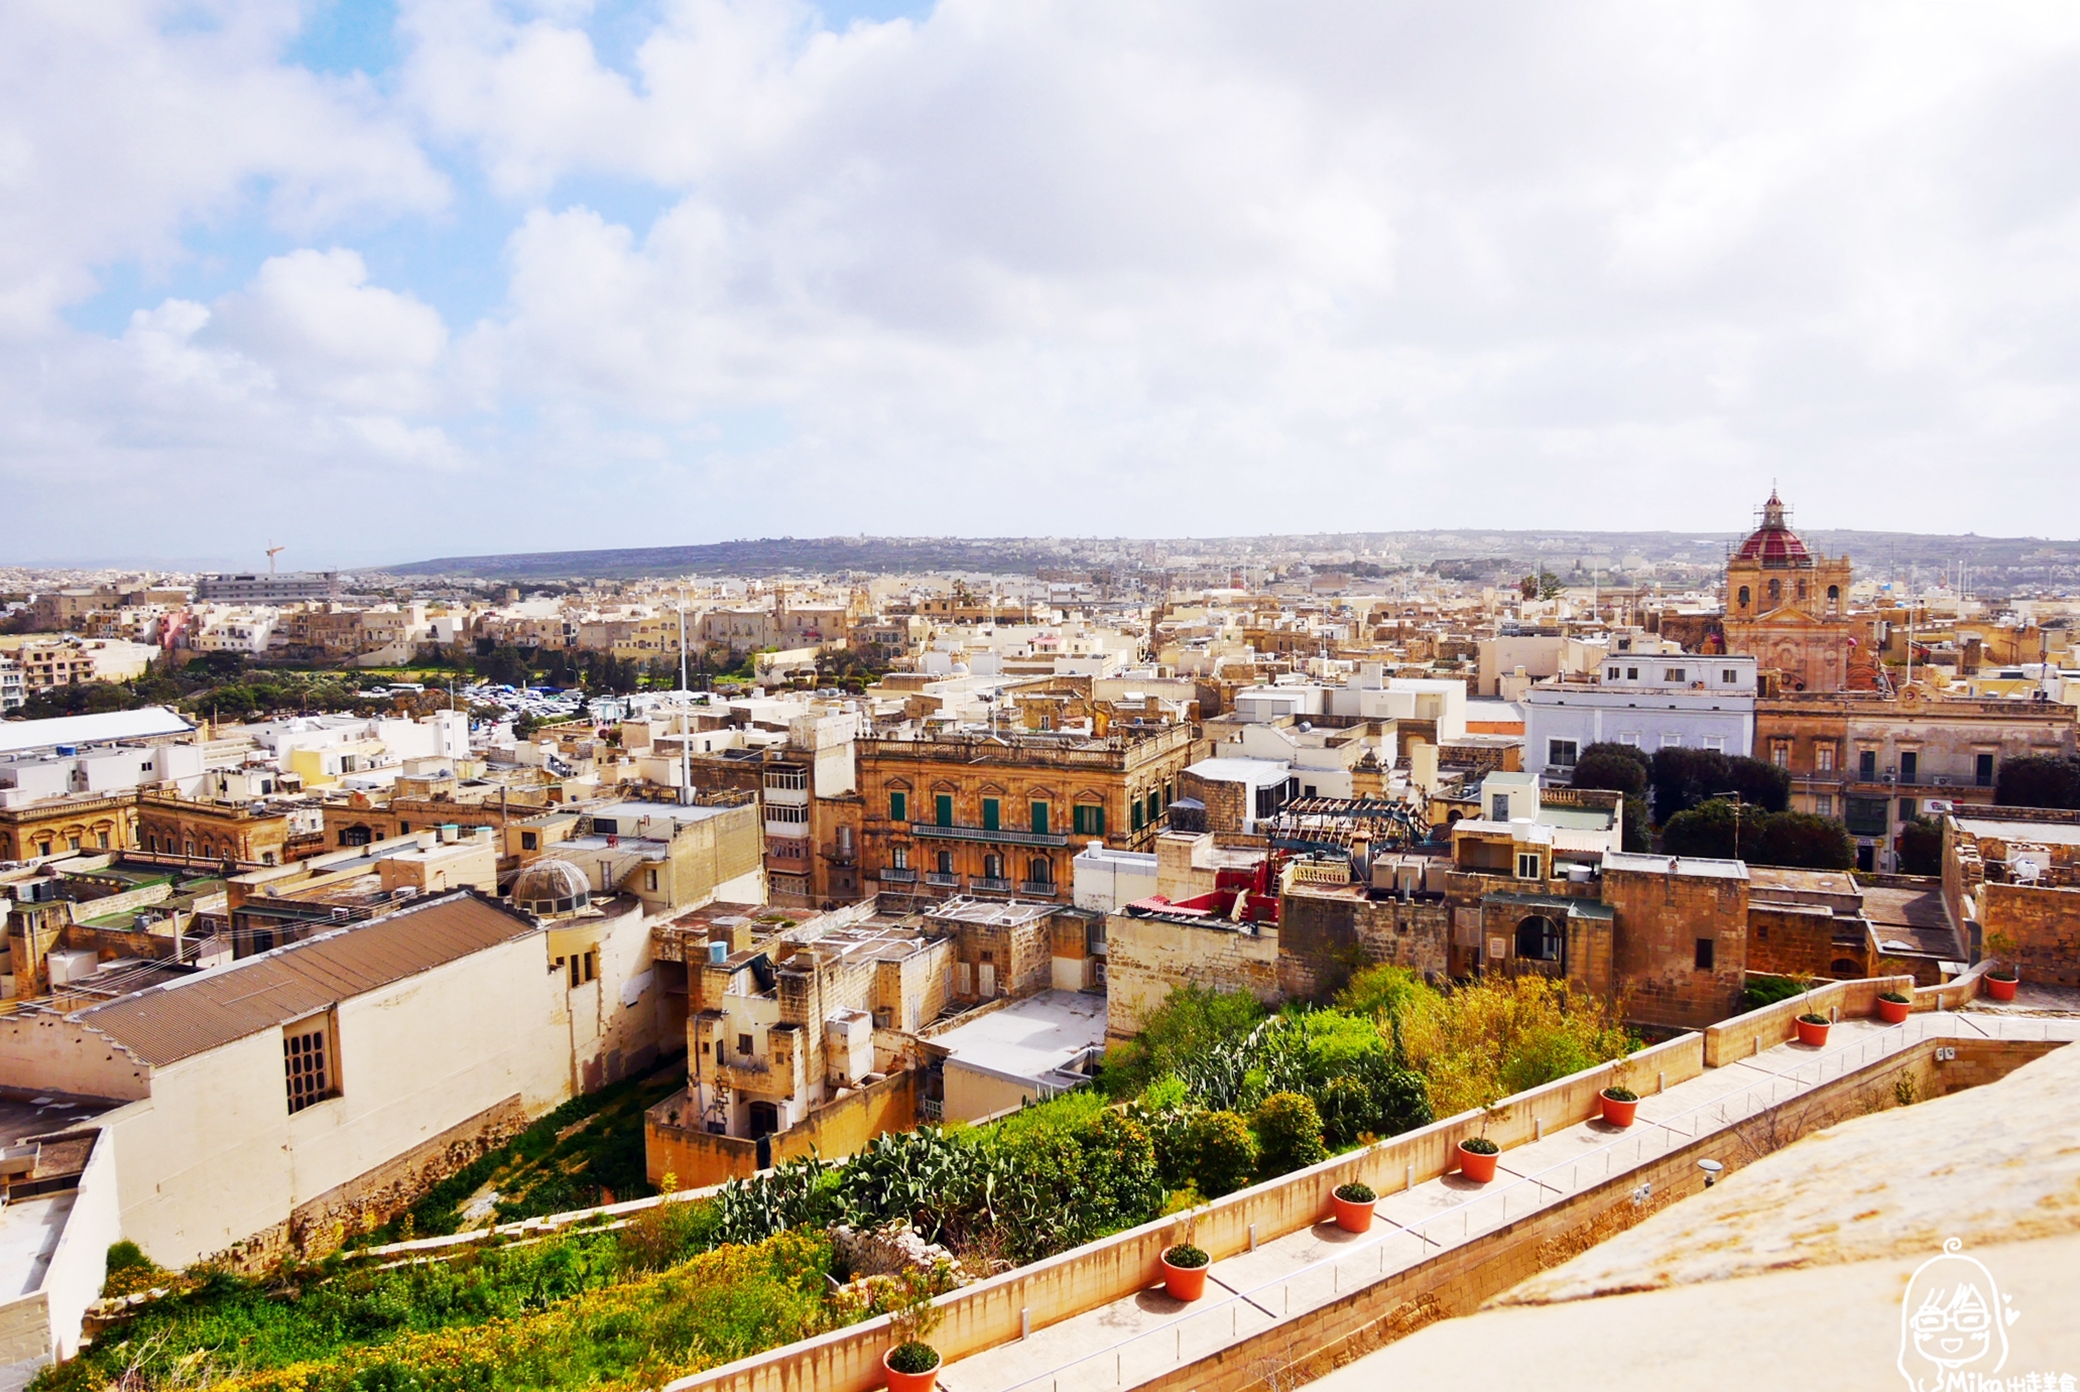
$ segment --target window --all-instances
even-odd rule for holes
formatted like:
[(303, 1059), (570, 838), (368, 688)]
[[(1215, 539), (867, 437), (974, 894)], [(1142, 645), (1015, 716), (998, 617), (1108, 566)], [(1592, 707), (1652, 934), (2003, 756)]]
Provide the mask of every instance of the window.
[(520, 838), (521, 849), (525, 851), (531, 851), (539, 849), (539, 834), (532, 831), (522, 831)]
[(1737, 599), (1739, 608), (1746, 609), (1750, 604), (1752, 596), (1750, 586), (1741, 586), (1738, 591)]
[(950, 794), (937, 794), (935, 798), (935, 824), (941, 827), (951, 827), (953, 823), (954, 797)]
[(1052, 885), (1054, 881), (1051, 859), (1044, 857), (1033, 857), (1029, 862), (1028, 871), (1030, 883), (1043, 886)]
[(1678, 748), (1683, 746), (1683, 736), (1679, 733), (1664, 733), (1660, 738), (1660, 748)]
[(81, 847), (81, 838), (76, 835), (70, 835), (67, 837), (68, 849), (74, 851), (78, 851)]
[(1557, 924), (1551, 919), (1542, 915), (1533, 915), (1521, 920), (1516, 933), (1516, 955), (1520, 958), (1537, 961), (1558, 962), (1562, 956), (1563, 937)]
[(283, 1046), (288, 1111), (293, 1114), (337, 1093), (330, 1014), (284, 1027)]
[(1577, 761), (1578, 745), (1576, 740), (1548, 739), (1548, 764), (1565, 768), (1572, 768)]
[(1733, 685), (1738, 683), (1740, 679), (1737, 669), (1722, 669), (1722, 684)]
[(1996, 755), (1992, 753), (1980, 753), (1975, 756), (1975, 786), (1985, 787), (1992, 786), (1995, 781)]
[(1535, 852), (1519, 852), (1516, 859), (1518, 879), (1535, 880), (1541, 878), (1541, 857)]
[(1000, 800), (994, 797), (981, 799), (983, 829), (992, 831), (1000, 828)]
[(1829, 794), (1819, 794), (1814, 796), (1813, 803), (1814, 813), (1820, 817), (1834, 817), (1834, 797)]
[(1774, 605), (1781, 601), (1782, 595), (1782, 585), (1779, 579), (1771, 579), (1768, 583), (1768, 599)]
[(1725, 752), (1725, 737), (1708, 735), (1700, 738), (1700, 746), (1704, 749), (1715, 752)]
[(1103, 835), (1105, 830), (1105, 808), (1100, 804), (1077, 804), (1073, 809), (1073, 830), (1077, 835)]
[(901, 822), (907, 820), (907, 801), (906, 794), (901, 791), (891, 791), (889, 795), (890, 810), (889, 815), (892, 821)]
[(768, 822), (806, 824), (808, 820), (808, 809), (806, 804), (769, 804), (765, 805), (765, 817)]
[(1832, 772), (1835, 767), (1835, 747), (1831, 742), (1816, 743), (1814, 750), (1814, 767), (1817, 772)]
[(1919, 814), (1918, 799), (1902, 798), (1899, 802), (1898, 812), (1899, 820), (1902, 824), (1913, 821)]
[(1606, 679), (1614, 682), (1619, 680), (1621, 669), (1615, 665), (1607, 669)]
[(569, 958), (567, 962), (568, 984), (573, 989), (597, 979), (597, 950), (589, 950), (583, 953)]
[(1714, 969), (1715, 951), (1715, 940), (1708, 938), (1695, 939), (1695, 953), (1694, 957), (1695, 969), (1701, 971), (1710, 971)]
[(1031, 805), (1031, 830), (1038, 834), (1047, 834), (1049, 830), (1049, 804), (1044, 801), (1033, 801)]
[(1637, 667), (1628, 667), (1626, 670), (1626, 680), (1631, 681), (1637, 681), (1640, 677), (1640, 669)]
[(653, 893), (657, 891), (659, 883), (659, 878), (657, 870), (651, 869), (646, 871), (646, 891)]
[(949, 850), (941, 850), (936, 853), (937, 874), (949, 876), (955, 874), (954, 853)]
[(1864, 781), (1875, 781), (1877, 777), (1877, 751), (1872, 748), (1859, 751), (1858, 761), (1858, 778)]
[(1787, 740), (1773, 740), (1771, 746), (1771, 762), (1778, 767), (1787, 769), (1790, 765), (1791, 749), (1791, 743)]
[(1618, 737), (1618, 744), (1636, 748), (1640, 745), (1640, 734), (1636, 732), (1621, 732)]
[(750, 1033), (739, 1033), (737, 1037), (736, 1046), (736, 1053), (741, 1056), (750, 1056), (753, 1052), (753, 1039)]
[(1680, 684), (1687, 682), (1687, 668), (1665, 668), (1663, 680), (1668, 683)]
[(1144, 825), (1144, 815), (1143, 806), (1138, 798), (1130, 800), (1129, 805), (1131, 830), (1140, 831)]
[(110, 837), (109, 833), (104, 831), (96, 833), (97, 845), (99, 849), (109, 849), (110, 845)]
[(1918, 783), (1918, 753), (1910, 751), (1902, 751), (1899, 757), (1899, 783), (1910, 785)]
[(1845, 821), (1851, 834), (1861, 837), (1882, 837), (1888, 832), (1889, 803), (1885, 798), (1851, 797), (1845, 799)]
[(984, 856), (984, 877), (988, 879), (997, 880), (1003, 879), (1004, 860), (1001, 854), (991, 853)]
[(909, 866), (909, 848), (905, 845), (896, 845), (891, 848), (891, 868), (898, 870), (907, 870)]
[(1509, 818), (1509, 801), (1508, 794), (1498, 794), (1491, 795), (1490, 820), (1500, 822), (1507, 822)]
[(1146, 807), (1147, 819), (1151, 824), (1158, 820), (1161, 815), (1160, 793), (1152, 789), (1146, 797)]

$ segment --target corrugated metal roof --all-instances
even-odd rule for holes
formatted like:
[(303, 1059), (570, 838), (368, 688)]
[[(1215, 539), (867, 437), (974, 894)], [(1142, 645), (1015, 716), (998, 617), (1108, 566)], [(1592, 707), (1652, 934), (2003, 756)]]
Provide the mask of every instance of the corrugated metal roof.
[(224, 970), (151, 988), (69, 1017), (105, 1035), (150, 1066), (162, 1066), (281, 1025), (363, 993), (537, 931), (536, 924), (466, 890), (409, 906), (385, 917), (342, 928), (244, 960)]
[(175, 712), (165, 707), (145, 707), (138, 710), (0, 723), (0, 756), (62, 745), (81, 745), (142, 738), (161, 737), (190, 731), (195, 727)]

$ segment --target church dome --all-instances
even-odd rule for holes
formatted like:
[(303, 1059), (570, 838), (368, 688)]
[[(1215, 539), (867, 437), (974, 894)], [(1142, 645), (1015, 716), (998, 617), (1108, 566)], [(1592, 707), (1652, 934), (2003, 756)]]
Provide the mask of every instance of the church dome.
[(1812, 557), (1804, 543), (1788, 526), (1786, 509), (1774, 489), (1763, 508), (1761, 526), (1744, 541), (1736, 553), (1735, 559), (1760, 563), (1765, 566), (1799, 566), (1812, 564)]
[(522, 912), (542, 916), (571, 913), (586, 908), (589, 903), (589, 883), (584, 872), (568, 861), (545, 857), (525, 867), (513, 883), (510, 897), (514, 907)]

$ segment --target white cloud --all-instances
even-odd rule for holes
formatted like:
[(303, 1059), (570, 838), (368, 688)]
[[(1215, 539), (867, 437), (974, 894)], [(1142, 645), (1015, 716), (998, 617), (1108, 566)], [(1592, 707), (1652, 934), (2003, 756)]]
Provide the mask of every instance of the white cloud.
[[(127, 417), (126, 465), (209, 438), (222, 459), (270, 449), (397, 479), (436, 475), (455, 527), (441, 551), (625, 543), (825, 529), (1194, 532), (1433, 524), (1737, 527), (1762, 480), (1780, 477), (1809, 524), (2043, 530), (2007, 498), (2072, 499), (2080, 334), (2080, 10), (2054, 4), (1580, 7), (1176, 0), (1132, 6), (944, 0), (930, 18), (824, 32), (799, 0), (664, 0), (649, 30), (594, 42), (588, 5), (405, 0), (403, 68), (380, 84), (313, 79), (276, 61), (289, 5), (226, 5), (216, 30), (167, 36), (143, 7), (96, 27), (49, 6), (25, 25), (78, 95), (36, 78), (43, 108), (0, 94), (0, 203), (24, 234), (0, 259), (0, 321), (69, 344), (48, 316), (111, 260), (174, 257), (182, 229), (268, 184), (268, 216), (307, 245), (244, 269), (237, 294), (150, 310), (119, 345), (70, 344), (80, 374), (40, 408), (39, 442), (91, 437), (66, 410)], [(369, 227), (411, 228), (446, 195), (435, 159), (459, 162), (504, 200), (503, 300), (479, 322), (441, 322), (437, 265), (376, 281), (357, 247)], [(481, 479), (556, 489), (567, 470), (613, 469), (645, 498), (633, 515), (486, 508)], [(1960, 458), (2007, 487), (1948, 488)], [(48, 171), (70, 140), (86, 162), (69, 186)], [(662, 198), (656, 218), (611, 210)]]

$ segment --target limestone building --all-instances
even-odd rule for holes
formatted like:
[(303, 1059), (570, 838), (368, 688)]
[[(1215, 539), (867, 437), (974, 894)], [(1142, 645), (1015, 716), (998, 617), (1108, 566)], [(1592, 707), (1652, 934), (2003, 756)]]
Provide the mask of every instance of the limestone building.
[(1760, 525), (1728, 559), (1722, 629), (1727, 651), (1754, 657), (1762, 668), (1777, 671), (1784, 689), (1823, 692), (1875, 688), (1877, 679), (1867, 635), (1847, 611), (1852, 568), (1848, 556), (1828, 557), (1811, 551), (1789, 525), (1788, 510), (1774, 490), (1761, 510)]

